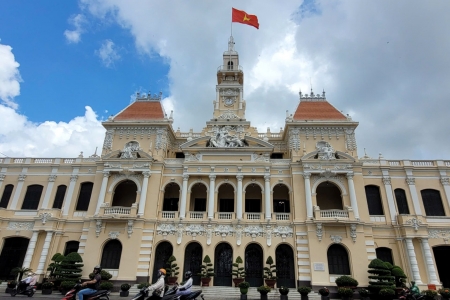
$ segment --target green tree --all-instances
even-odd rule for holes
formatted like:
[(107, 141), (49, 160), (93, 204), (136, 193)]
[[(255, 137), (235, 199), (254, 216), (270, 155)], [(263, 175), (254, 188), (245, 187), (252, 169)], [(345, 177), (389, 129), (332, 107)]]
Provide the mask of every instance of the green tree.
[(171, 256), (170, 256), (167, 262), (168, 267), (166, 271), (167, 271), (167, 276), (170, 277), (175, 277), (179, 274), (178, 269), (179, 271), (179, 268), (175, 262), (176, 260), (176, 259), (173, 255)]
[(266, 279), (274, 279), (278, 278), (276, 276), (277, 269), (276, 271), (276, 265), (273, 264), (274, 262), (271, 256), (269, 256), (266, 261), (266, 263), (268, 266), (269, 267), (264, 267), (264, 271), (265, 275), (263, 277)]
[(390, 289), (395, 292), (395, 285), (394, 283), (395, 277), (391, 275), (391, 272), (386, 264), (382, 260), (378, 259), (375, 259), (370, 262), (368, 271), (369, 275), (369, 284), (368, 289), (372, 295), (378, 295), (380, 291), (386, 289)]
[(65, 256), (56, 270), (55, 275), (62, 281), (67, 281), (76, 282), (81, 278), (82, 268), (84, 266), (82, 263), (83, 261), (80, 255), (76, 252), (72, 252)]
[(198, 275), (202, 277), (200, 278), (209, 278), (215, 275), (214, 272), (213, 264), (211, 262), (210, 256), (206, 255), (203, 260), (204, 265), (203, 263), (201, 266), (201, 271)]
[(50, 263), (46, 270), (50, 272), (49, 277), (52, 278), (56, 278), (55, 273), (60, 264), (63, 261), (64, 257), (65, 256), (59, 253), (55, 253), (51, 259), (52, 263)]
[(22, 280), (24, 274), (33, 270), (29, 268), (17, 267), (16, 267), (12, 269), (11, 272), (12, 275), (18, 275), (18, 281)]
[(232, 276), (234, 276), (237, 278), (241, 278), (245, 277), (245, 272), (244, 267), (240, 267), (239, 265), (244, 262), (240, 256), (238, 256), (233, 264)]

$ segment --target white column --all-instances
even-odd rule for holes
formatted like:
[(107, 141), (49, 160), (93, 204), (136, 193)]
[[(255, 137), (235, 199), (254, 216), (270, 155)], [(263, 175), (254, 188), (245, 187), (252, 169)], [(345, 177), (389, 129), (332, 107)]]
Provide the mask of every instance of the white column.
[(182, 192), (181, 196), (180, 213), (180, 219), (184, 219), (185, 218), (186, 210), (187, 194), (187, 190), (189, 175), (185, 174), (183, 176)]
[(22, 267), (25, 268), (30, 268), (32, 257), (34, 253), (35, 248), (38, 236), (38, 231), (33, 231), (33, 233), (28, 245), (28, 246), (24, 260)]
[(110, 176), (110, 172), (108, 171), (103, 171), (103, 176), (101, 188), (100, 190), (96, 208), (95, 213), (94, 215), (98, 215), (101, 206), (104, 202), (109, 176)]
[(237, 180), (237, 210), (236, 208), (237, 219), (240, 220), (242, 219), (242, 205), (243, 187), (242, 185), (243, 175), (238, 175), (236, 176)]
[(16, 210), (19, 199), (26, 175), (24, 174), (20, 174), (18, 180), (17, 188), (16, 188), (10, 207), (11, 210)]
[(266, 175), (264, 176), (265, 184), (265, 189), (264, 187), (265, 193), (265, 216), (266, 220), (270, 220), (271, 218), (272, 213), (271, 206), (271, 198), (270, 179), (270, 175)]
[(437, 285), (441, 284), (438, 280), (437, 278), (436, 269), (432, 256), (430, 247), (427, 238), (421, 238), (420, 240), (422, 248), (423, 253), (425, 258), (425, 266), (426, 266), (429, 283)]
[(44, 274), (45, 272), (44, 266), (47, 258), (50, 245), (52, 239), (53, 231), (47, 231), (46, 234), (46, 236), (41, 254), (41, 255), (36, 273), (39, 274)]
[(145, 209), (147, 192), (148, 186), (149, 176), (150, 178), (151, 174), (149, 171), (144, 171), (146, 172), (142, 172), (143, 176), (144, 176), (143, 181), (143, 183), (140, 197), (138, 211), (138, 216), (143, 216), (144, 214)]
[[(76, 182), (78, 178), (78, 175), (74, 174), (72, 176), (71, 174), (70, 181), (68, 191), (63, 204), (63, 216), (67, 216), (70, 208)], [(76, 174), (78, 171), (77, 169)], [(75, 169), (74, 172), (75, 174)]]
[(407, 177), (406, 180), (407, 184), (408, 184), (412, 200), (414, 209), (416, 215), (422, 215), (422, 213), (418, 196), (417, 191), (415, 185), (415, 178), (411, 177)]
[(417, 261), (413, 243), (411, 238), (405, 238), (407, 253), (409, 260), (412, 272), (413, 278), (417, 285), (418, 284), (422, 284), (422, 282), (420, 276), (419, 269)]
[(382, 179), (385, 187), (388, 204), (391, 220), (392, 224), (396, 222), (396, 218), (397, 212), (395, 207), (395, 203), (394, 201), (392, 188), (391, 183), (391, 178), (388, 176), (383, 176), (383, 178)]
[(5, 174), (1, 173), (0, 174), (0, 190), (1, 192), (1, 188), (4, 180), (6, 176)]
[(49, 205), (50, 197), (53, 189), (54, 183), (54, 182), (56, 179), (57, 175), (53, 174), (50, 174), (48, 180), (48, 185), (47, 185), (42, 206), (43, 209), (47, 209), (50, 208)]
[(209, 175), (210, 180), (208, 200), (208, 219), (213, 219), (214, 217), (215, 191), (215, 183), (216, 175), (211, 175), (213, 174)]
[(444, 190), (447, 200), (449, 206), (450, 208), (450, 182), (449, 177), (441, 176), (440, 181), (444, 188)]
[(306, 206), (307, 218), (308, 220), (313, 218), (312, 198), (311, 194), (310, 179), (311, 173), (306, 172), (306, 173), (303, 174), (305, 186), (305, 192)]
[(356, 196), (353, 179), (354, 174), (352, 172), (346, 174), (348, 182), (349, 192), (351, 206), (353, 210), (355, 218), (358, 220), (360, 219), (359, 217), (359, 213), (357, 201)]

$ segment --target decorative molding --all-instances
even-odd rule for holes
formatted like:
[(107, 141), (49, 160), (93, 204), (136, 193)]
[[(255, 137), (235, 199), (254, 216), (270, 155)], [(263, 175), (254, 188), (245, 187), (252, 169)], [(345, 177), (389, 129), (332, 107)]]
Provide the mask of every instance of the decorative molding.
[(128, 238), (130, 238), (133, 232), (133, 230), (134, 220), (128, 220), (127, 225), (127, 230)]
[(174, 225), (172, 224), (166, 224), (162, 223), (164, 224), (159, 224), (157, 227), (157, 235), (161, 235), (165, 237), (165, 236), (170, 235), (175, 235), (176, 231), (176, 229)]
[(212, 234), (213, 230), (212, 225), (208, 224), (206, 230), (207, 245), (211, 245), (212, 238)]
[(102, 221), (103, 220), (100, 219), (96, 220), (96, 237), (99, 237), (100, 234), (102, 229)]
[(238, 224), (237, 226), (236, 224), (235, 231), (236, 239), (236, 243), (239, 247), (241, 245), (243, 230), (243, 226)]
[(150, 167), (150, 164), (149, 163), (146, 163), (142, 164), (133, 164), (133, 169), (137, 169), (148, 168)]
[(216, 225), (214, 232), (216, 236), (220, 236), (223, 238), (225, 238), (227, 236), (233, 236), (234, 230), (232, 226), (230, 225)]
[(272, 234), (273, 230), (272, 232), (272, 226), (270, 225), (266, 225), (265, 228), (265, 233), (264, 233), (266, 237), (266, 242), (267, 246), (271, 247)]
[(203, 236), (205, 232), (205, 227), (199, 224), (191, 224), (185, 227), (185, 229), (186, 235), (191, 236), (192, 236), (194, 240), (195, 240), (197, 236)]
[(78, 175), (71, 175), (70, 178), (71, 183), (72, 182), (76, 182), (78, 178)]
[(185, 157), (185, 162), (196, 161), (200, 161), (201, 159), (201, 155), (199, 154), (187, 154)]
[(27, 175), (25, 174), (20, 174), (18, 177), (18, 181), (24, 181), (26, 179)]
[(440, 229), (430, 229), (428, 232), (428, 237), (434, 239), (438, 239), (442, 238), (444, 240), (445, 244), (447, 244), (450, 238), (450, 230)]
[(421, 220), (416, 218), (411, 218), (413, 219), (410, 219), (405, 222), (406, 224), (410, 224), (415, 230), (416, 231), (418, 231), (419, 228), (422, 223), (422, 221)]
[(177, 239), (177, 243), (178, 245), (181, 244), (182, 240), (183, 233), (184, 229), (184, 225), (180, 223), (179, 223), (176, 229)]
[(57, 177), (58, 176), (54, 174), (50, 174), (52, 175), (49, 175), (48, 180), (50, 182), (55, 182), (55, 181)]
[(157, 137), (156, 135), (155, 149), (158, 150), (164, 150), (167, 148), (168, 140), (167, 135), (168, 137), (168, 133), (166, 128), (158, 128), (156, 131)]
[(0, 181), (4, 181), (4, 180), (6, 176), (6, 174), (2, 173), (0, 173)]
[(104, 151), (105, 150), (111, 150), (112, 148), (114, 132), (114, 129), (108, 129), (105, 134), (105, 138), (103, 146)]
[(346, 149), (350, 151), (354, 151), (357, 150), (356, 138), (355, 137), (354, 129), (348, 128), (344, 130), (345, 132)]
[(440, 181), (443, 186), (447, 186), (450, 185), (449, 177), (445, 177), (441, 176)]
[(263, 237), (264, 233), (264, 231), (262, 227), (257, 225), (249, 225), (251, 226), (247, 226), (244, 228), (244, 232), (247, 237), (251, 237), (254, 242), (256, 238), (257, 237)]
[(106, 168), (117, 169), (121, 169), (122, 167), (123, 166), (119, 163), (117, 164), (105, 163), (104, 166)]
[(40, 213), (39, 215), (39, 219), (41, 219), (43, 225), (45, 225), (45, 224), (49, 218), (53, 217), (52, 213), (46, 212), (43, 213)]
[(301, 147), (300, 130), (297, 128), (291, 128), (289, 131), (289, 148), (295, 151), (299, 151)]
[(305, 172), (301, 175), (303, 175), (304, 179), (310, 179), (311, 177), (311, 173), (307, 172)]
[(391, 177), (389, 176), (383, 176), (382, 179), (384, 185), (391, 185)]
[(322, 241), (323, 233), (323, 228), (322, 223), (317, 223), (316, 226), (316, 235), (320, 243), (321, 239)]
[(224, 120), (233, 119), (239, 119), (241, 118), (230, 110), (228, 110), (222, 114), (217, 118), (219, 119), (223, 119), (221, 120), (226, 119)]
[(32, 230), (34, 226), (34, 222), (22, 222), (10, 221), (6, 229), (9, 230), (14, 230), (18, 231), (25, 230)]
[(333, 243), (340, 244), (342, 241), (342, 236), (336, 235), (331, 235), (330, 237)]
[(293, 228), (290, 226), (276, 226), (273, 230), (274, 236), (277, 237), (281, 237), (283, 241), (284, 241), (286, 237), (292, 237), (293, 235)]
[(406, 177), (406, 179), (405, 179), (408, 185), (415, 185), (415, 178), (413, 177)]
[(119, 235), (119, 231), (110, 231), (108, 235), (110, 239), (117, 239)]
[(357, 235), (356, 230), (357, 227), (356, 224), (351, 224), (350, 227), (350, 237), (351, 237), (353, 242), (356, 242)]

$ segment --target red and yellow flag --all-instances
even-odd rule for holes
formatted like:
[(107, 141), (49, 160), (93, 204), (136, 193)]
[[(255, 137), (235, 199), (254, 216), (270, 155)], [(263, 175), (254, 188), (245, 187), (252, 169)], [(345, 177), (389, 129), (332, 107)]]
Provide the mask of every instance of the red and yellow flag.
[(244, 11), (238, 10), (234, 8), (232, 8), (232, 22), (236, 22), (244, 24), (250, 25), (258, 29), (259, 29), (259, 25), (257, 16), (255, 15), (250, 15), (248, 14)]

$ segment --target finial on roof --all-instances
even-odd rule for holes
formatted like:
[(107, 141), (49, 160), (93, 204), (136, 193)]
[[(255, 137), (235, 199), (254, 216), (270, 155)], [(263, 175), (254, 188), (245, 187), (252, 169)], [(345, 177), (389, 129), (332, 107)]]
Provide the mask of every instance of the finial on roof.
[(323, 90), (322, 97), (325, 98), (325, 92), (323, 88)]
[(231, 34), (228, 44), (228, 50), (229, 52), (233, 52), (235, 51), (234, 49), (234, 45), (235, 43), (232, 35)]

